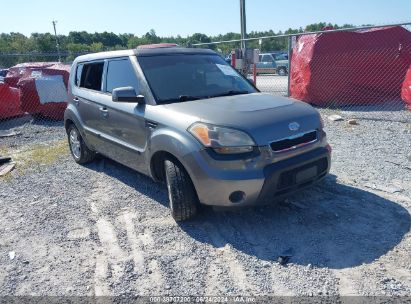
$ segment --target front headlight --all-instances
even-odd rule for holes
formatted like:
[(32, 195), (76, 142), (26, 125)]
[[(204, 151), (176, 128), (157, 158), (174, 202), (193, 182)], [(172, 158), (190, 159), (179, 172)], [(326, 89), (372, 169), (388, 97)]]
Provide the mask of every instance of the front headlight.
[(189, 127), (188, 131), (198, 140), (206, 147), (209, 147), (213, 149), (218, 153), (225, 154), (235, 154), (251, 152), (256, 145), (252, 138), (247, 134), (239, 130), (223, 127), (201, 123), (195, 123)]

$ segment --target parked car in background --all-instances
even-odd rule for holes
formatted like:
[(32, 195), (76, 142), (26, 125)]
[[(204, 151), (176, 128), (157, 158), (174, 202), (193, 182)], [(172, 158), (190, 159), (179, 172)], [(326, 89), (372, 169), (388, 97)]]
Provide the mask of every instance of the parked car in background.
[(3, 81), (5, 76), (7, 75), (8, 71), (8, 69), (0, 69), (0, 81)]
[(289, 63), (288, 54), (282, 53), (274, 53), (273, 56), (277, 66), (277, 74), (281, 76), (284, 76), (288, 74), (289, 68)]
[(281, 53), (261, 53), (259, 59), (260, 62), (256, 64), (257, 74), (277, 74), (281, 76), (284, 76), (288, 74), (288, 69), (289, 65), (288, 60), (288, 55)]
[(274, 58), (272, 54), (268, 53), (263, 53), (259, 55), (259, 61), (256, 65), (256, 71), (257, 75), (260, 74), (273, 74), (277, 73), (277, 65)]
[(272, 202), (323, 179), (330, 170), (330, 152), (320, 115), (317, 110), (306, 103), (274, 95), (261, 93), (219, 55), (212, 50), (171, 47), (152, 48), (98, 53), (77, 57), (72, 66), (69, 83), (69, 103), (65, 113), (65, 124), (71, 153), (76, 162), (81, 164), (93, 161), (97, 152), (166, 184), (169, 196), (171, 215), (178, 221), (187, 220), (195, 215), (200, 204), (226, 206), (247, 206)]
[(231, 53), (225, 56), (225, 61), (229, 64), (231, 65), (232, 61), (232, 54)]
[(7, 74), (9, 70), (7, 69), (0, 69), (0, 77), (5, 77)]

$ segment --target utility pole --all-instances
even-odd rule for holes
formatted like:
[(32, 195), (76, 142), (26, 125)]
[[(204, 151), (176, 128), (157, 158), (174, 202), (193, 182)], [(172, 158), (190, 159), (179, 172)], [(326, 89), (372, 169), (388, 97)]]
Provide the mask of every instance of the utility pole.
[(58, 61), (61, 62), (61, 60), (60, 47), (58, 38), (56, 29), (56, 25), (57, 21), (55, 20), (54, 20), (52, 22), (54, 29), (56, 44), (58, 55)]
[(241, 47), (244, 51), (245, 52), (246, 47), (246, 43), (245, 39), (247, 38), (246, 23), (246, 13), (245, 4), (245, 0), (240, 0), (240, 7), (241, 25)]

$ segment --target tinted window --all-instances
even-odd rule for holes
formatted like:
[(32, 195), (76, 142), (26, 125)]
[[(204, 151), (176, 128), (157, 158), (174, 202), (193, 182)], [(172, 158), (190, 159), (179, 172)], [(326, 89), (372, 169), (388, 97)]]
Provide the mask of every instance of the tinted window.
[(98, 63), (94, 63), (86, 64), (85, 63), (82, 69), (80, 87), (82, 87), (93, 90), (100, 91), (101, 91), (101, 87), (103, 70), (104, 65), (103, 61)]
[(108, 62), (108, 68), (106, 80), (106, 91), (111, 93), (115, 88), (131, 86), (135, 89), (136, 93), (138, 93), (138, 81), (131, 63), (127, 58), (123, 60), (118, 60)]
[(82, 72), (83, 68), (83, 64), (81, 64), (77, 66), (76, 72), (75, 85), (78, 86), (80, 85)]

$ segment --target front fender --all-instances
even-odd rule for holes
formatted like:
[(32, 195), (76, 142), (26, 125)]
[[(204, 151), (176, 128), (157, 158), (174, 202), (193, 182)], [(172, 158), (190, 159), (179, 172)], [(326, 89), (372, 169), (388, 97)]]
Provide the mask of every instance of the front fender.
[[(191, 170), (185, 162), (185, 156), (190, 153), (203, 149), (203, 146), (189, 133), (185, 130), (181, 132), (177, 130), (164, 129), (160, 129), (153, 132), (150, 141), (150, 151), (148, 159), (149, 164), (150, 164), (152, 156), (159, 152), (164, 152), (169, 153), (175, 157), (180, 162), (181, 162), (191, 176)], [(153, 176), (151, 169), (149, 165), (151, 176)]]

